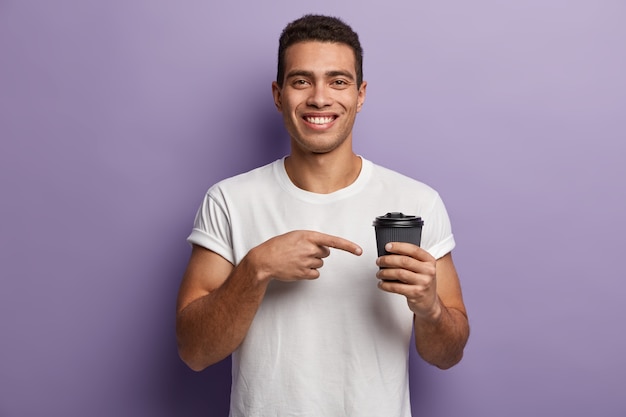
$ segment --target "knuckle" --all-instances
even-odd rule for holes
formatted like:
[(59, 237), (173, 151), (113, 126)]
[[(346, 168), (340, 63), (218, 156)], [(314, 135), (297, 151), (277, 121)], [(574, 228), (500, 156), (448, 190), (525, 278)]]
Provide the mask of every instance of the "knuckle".
[(376, 277), (382, 280), (388, 279), (389, 277), (389, 269), (381, 269), (376, 273)]
[(410, 282), (411, 279), (413, 274), (412, 272), (406, 269), (403, 268), (398, 270), (398, 275), (401, 281), (406, 282)]
[(412, 258), (413, 257), (418, 257), (421, 251), (422, 251), (420, 247), (415, 245), (411, 244), (410, 250)]
[(404, 256), (400, 257), (400, 264), (402, 268), (408, 269), (413, 263), (413, 258), (407, 256)]

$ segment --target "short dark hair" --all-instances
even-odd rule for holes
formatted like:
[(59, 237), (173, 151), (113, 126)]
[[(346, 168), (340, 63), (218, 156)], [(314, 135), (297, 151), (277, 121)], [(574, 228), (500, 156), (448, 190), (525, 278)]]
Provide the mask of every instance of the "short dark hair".
[(360, 88), (363, 78), (362, 62), (363, 60), (363, 51), (357, 33), (353, 31), (351, 27), (338, 18), (329, 16), (308, 14), (288, 24), (284, 29), (279, 39), (278, 62), (277, 76), (276, 80), (279, 86), (282, 86), (284, 80), (285, 60), (285, 52), (289, 46), (300, 42), (311, 41), (315, 41), (346, 44), (353, 50), (355, 58), (355, 67), (357, 78), (357, 88)]

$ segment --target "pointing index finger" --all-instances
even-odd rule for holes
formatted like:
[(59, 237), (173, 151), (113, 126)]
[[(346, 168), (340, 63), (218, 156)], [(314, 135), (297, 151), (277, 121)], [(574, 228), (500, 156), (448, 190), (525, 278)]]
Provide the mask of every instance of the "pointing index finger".
[(318, 232), (314, 232), (312, 239), (317, 244), (337, 249), (343, 250), (350, 253), (360, 256), (363, 252), (361, 247), (355, 243), (343, 238)]

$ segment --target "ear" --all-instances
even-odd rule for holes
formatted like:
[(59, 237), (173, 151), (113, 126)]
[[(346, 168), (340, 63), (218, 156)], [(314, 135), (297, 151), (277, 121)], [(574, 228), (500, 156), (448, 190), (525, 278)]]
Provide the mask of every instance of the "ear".
[(281, 90), (281, 88), (275, 80), (273, 83), (272, 81), (272, 93), (274, 100), (275, 105), (278, 111), (282, 112)]
[(366, 91), (367, 83), (366, 81), (362, 81), (361, 85), (358, 92), (357, 107), (357, 113), (361, 110), (365, 100), (366, 96)]

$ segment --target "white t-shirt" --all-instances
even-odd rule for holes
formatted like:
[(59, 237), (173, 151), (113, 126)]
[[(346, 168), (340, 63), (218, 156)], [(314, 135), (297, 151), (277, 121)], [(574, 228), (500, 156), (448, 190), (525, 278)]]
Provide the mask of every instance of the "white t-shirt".
[(281, 159), (270, 164), (220, 182), (209, 189), (199, 209), (188, 242), (213, 250), (236, 266), (250, 249), (275, 236), (294, 230), (307, 229), (342, 237), (360, 245), (364, 252), (360, 257), (334, 248), (324, 262), (317, 280), (293, 282), (272, 281), (242, 344), (232, 355), (231, 417), (343, 416), (364, 417), (407, 417), (411, 415), (408, 381), (408, 357), (413, 318), (404, 297), (377, 289), (376, 242), (372, 223), (375, 217), (391, 212), (420, 216), (424, 221), (421, 246), (437, 259), (451, 251), (455, 245), (447, 212), (437, 192), (424, 184), (364, 160), (359, 177), (350, 186), (329, 194), (316, 194), (298, 188), (290, 181)]

